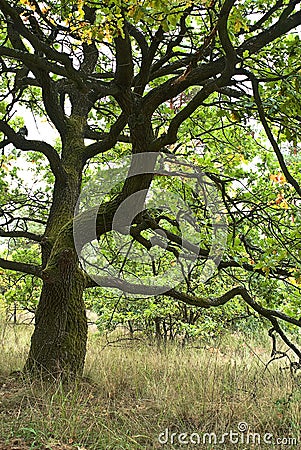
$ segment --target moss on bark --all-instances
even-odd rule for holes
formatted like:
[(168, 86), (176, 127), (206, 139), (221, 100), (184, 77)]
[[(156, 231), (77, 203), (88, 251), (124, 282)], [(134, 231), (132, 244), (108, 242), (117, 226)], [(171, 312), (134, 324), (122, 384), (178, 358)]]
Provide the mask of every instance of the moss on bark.
[(36, 315), (36, 320), (35, 329), (31, 341), (31, 347), (24, 369), (32, 375), (40, 375), (49, 379), (54, 378), (68, 379), (82, 376), (85, 358), (87, 335), (87, 322), (83, 297), (83, 292), (85, 284), (83, 276), (79, 269), (72, 270), (69, 266), (60, 280), (53, 283), (44, 282), (41, 297)]
[[(38, 374), (50, 379), (55, 378), (69, 379), (82, 375), (85, 360), (87, 333), (87, 324), (83, 294), (85, 287), (85, 278), (79, 266), (77, 257), (74, 247), (72, 233), (64, 233), (65, 228), (69, 226), (73, 219), (76, 204), (80, 190), (82, 171), (82, 155), (84, 150), (83, 129), (85, 118), (77, 116), (71, 116), (67, 121), (67, 131), (64, 139), (61, 160), (66, 175), (64, 180), (56, 180), (53, 196), (53, 200), (43, 241), (42, 249), (44, 270), (42, 272), (44, 282), (36, 316), (35, 330), (32, 336), (30, 351), (24, 369), (32, 375)], [(62, 235), (65, 239), (59, 239)]]

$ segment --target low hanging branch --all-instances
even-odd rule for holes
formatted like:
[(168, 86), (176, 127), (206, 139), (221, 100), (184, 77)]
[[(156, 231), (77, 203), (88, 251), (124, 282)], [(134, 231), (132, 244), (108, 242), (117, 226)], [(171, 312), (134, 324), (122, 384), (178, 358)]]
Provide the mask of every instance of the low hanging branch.
[(301, 321), (287, 315), (280, 311), (268, 309), (260, 305), (254, 300), (245, 287), (241, 286), (235, 287), (219, 297), (211, 298), (207, 298), (194, 296), (172, 289), (167, 286), (148, 286), (141, 284), (136, 284), (128, 282), (119, 278), (109, 277), (94, 276), (94, 280), (88, 278), (88, 287), (102, 286), (103, 287), (115, 288), (126, 293), (132, 294), (149, 295), (160, 295), (165, 290), (164, 295), (168, 296), (189, 305), (203, 308), (218, 307), (225, 304), (237, 296), (239, 296), (254, 310), (261, 316), (269, 320), (275, 330), (286, 344), (290, 347), (299, 358), (301, 363), (301, 352), (289, 339), (281, 328), (277, 319), (278, 319), (301, 328)]
[(191, 295), (178, 291), (167, 286), (149, 286), (142, 284), (135, 284), (119, 278), (100, 276), (94, 276), (94, 281), (88, 277), (87, 287), (93, 287), (97, 286), (115, 288), (127, 293), (146, 295), (155, 295), (159, 292), (178, 300), (190, 305), (203, 308), (217, 307), (225, 304), (237, 296), (241, 296), (246, 303), (260, 315), (270, 320), (274, 318), (280, 319), (288, 323), (301, 327), (301, 321), (287, 315), (277, 310), (273, 310), (265, 308), (260, 305), (255, 301), (244, 287), (240, 286), (233, 288), (221, 296), (213, 298), (204, 298)]

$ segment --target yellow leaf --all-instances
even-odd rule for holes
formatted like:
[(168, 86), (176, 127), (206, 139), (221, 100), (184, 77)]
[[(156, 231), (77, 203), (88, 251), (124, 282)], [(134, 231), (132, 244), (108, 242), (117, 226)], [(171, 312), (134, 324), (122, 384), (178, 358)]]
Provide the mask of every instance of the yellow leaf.
[(275, 201), (276, 204), (281, 204), (281, 203), (284, 199), (282, 192), (281, 194), (280, 192), (277, 196), (276, 200)]
[(238, 113), (234, 111), (232, 111), (230, 115), (230, 119), (235, 122), (240, 121), (240, 117)]
[(288, 209), (289, 207), (289, 206), (286, 200), (284, 199), (280, 204), (279, 206), (284, 209)]
[(234, 31), (237, 33), (241, 30), (242, 26), (242, 24), (240, 20), (237, 20), (234, 25)]
[(282, 184), (286, 183), (286, 179), (284, 175), (280, 172), (279, 172), (275, 175), (276, 174), (271, 174), (270, 176), (270, 180), (273, 182), (280, 184)]
[(31, 7), (31, 2), (28, 0), (20, 0), (20, 3), (27, 6)]

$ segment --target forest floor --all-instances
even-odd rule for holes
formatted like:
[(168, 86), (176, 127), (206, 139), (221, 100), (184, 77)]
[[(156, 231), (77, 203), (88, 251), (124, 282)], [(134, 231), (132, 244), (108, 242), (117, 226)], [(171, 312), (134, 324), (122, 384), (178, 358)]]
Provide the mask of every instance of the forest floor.
[(118, 341), (110, 345), (97, 334), (90, 334), (84, 380), (67, 389), (59, 384), (40, 382), (30, 382), (19, 373), (27, 353), (31, 331), (30, 327), (8, 325), (2, 332), (0, 357), (0, 449), (13, 450), (45, 449), (60, 450), (96, 450), (125, 449), (129, 450), (174, 449), (242, 449), (301, 448), (301, 376), (290, 372), (287, 358), (281, 358), (270, 363), (270, 343), (264, 334), (248, 337), (240, 333), (227, 334), (210, 342), (184, 347), (174, 344), (159, 348), (144, 341)]

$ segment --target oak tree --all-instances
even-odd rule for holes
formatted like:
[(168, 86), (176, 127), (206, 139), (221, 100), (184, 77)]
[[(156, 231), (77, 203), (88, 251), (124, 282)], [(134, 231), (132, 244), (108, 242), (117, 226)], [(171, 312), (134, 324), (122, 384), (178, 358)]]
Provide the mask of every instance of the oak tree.
[[(41, 279), (42, 285), (30, 350), (25, 367), (31, 374), (41, 370), (47, 376), (75, 376), (82, 375), (86, 353), (87, 325), (83, 295), (86, 289), (112, 288), (131, 296), (155, 295), (159, 302), (163, 296), (200, 308), (220, 306), (238, 297), (272, 324), (271, 335), (277, 332), (300, 359), (301, 353), (285, 334), (280, 321), (299, 328), (298, 305), (291, 312), (274, 300), (272, 295), (284, 285), (298, 298), (299, 286), (299, 200), (300, 196), (298, 131), (300, 127), (300, 40), (298, 32), (301, 22), (300, 1), (268, 1), (202, 0), (164, 1), (82, 0), (74, 1), (0, 0), (1, 22), (1, 111), (0, 130), (2, 139), (1, 220), (0, 236), (5, 240), (34, 244), (40, 252), (40, 263), (3, 256), (0, 260), (1, 269), (24, 273)], [(154, 247), (164, 247), (158, 265), (154, 260), (144, 270), (155, 276), (168, 265), (179, 264), (181, 247), (193, 253), (193, 231), (191, 243), (182, 240), (177, 211), (164, 212), (164, 207), (143, 208), (152, 186), (183, 197), (196, 216), (198, 225), (190, 224), (201, 237), (193, 267), (179, 286), (159, 286), (157, 282), (146, 286), (136, 260), (127, 259), (127, 252), (116, 254), (109, 248), (115, 215), (134, 198), (138, 208), (126, 230), (119, 232), (127, 236), (129, 245), (153, 255)], [(189, 177), (197, 181), (201, 189), (211, 184), (219, 193), (227, 215), (228, 241), (223, 256), (216, 262), (216, 270), (203, 286), (200, 274), (205, 263), (211, 260), (208, 206), (198, 190), (188, 184)], [(97, 170), (102, 164), (111, 164), (111, 176), (120, 181), (106, 190), (96, 212), (78, 211), (78, 197), (93, 174), (98, 173), (98, 183), (109, 183)], [(24, 164), (24, 154), (30, 154), (32, 166), (47, 170), (47, 182), (28, 193), (8, 185), (7, 178), (13, 164)], [(94, 239), (106, 250), (105, 257), (109, 266), (117, 265), (118, 277), (105, 270), (93, 277), (83, 269), (84, 259), (79, 261), (79, 252)], [(33, 138), (28, 118), (31, 111), (37, 119), (45, 116), (57, 132), (58, 140), (55, 144)], [(139, 155), (131, 160), (126, 176), (120, 180), (114, 171), (118, 158)], [(166, 165), (163, 172), (154, 169), (161, 161)], [(139, 167), (146, 159), (149, 164), (142, 174)], [(95, 222), (95, 233), (89, 233), (92, 218)], [(74, 226), (80, 239), (74, 244)], [(167, 178), (177, 173), (177, 182)], [(193, 171), (194, 164), (202, 170)], [(134, 283), (135, 276), (143, 281)]]

